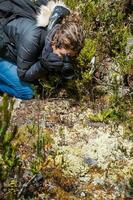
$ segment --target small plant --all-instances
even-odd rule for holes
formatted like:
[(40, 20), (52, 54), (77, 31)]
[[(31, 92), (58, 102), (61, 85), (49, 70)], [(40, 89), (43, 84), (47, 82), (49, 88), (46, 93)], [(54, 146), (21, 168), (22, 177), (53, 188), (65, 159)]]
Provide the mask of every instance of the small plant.
[(39, 172), (43, 167), (43, 165), (46, 161), (49, 154), (49, 149), (50, 151), (51, 146), (53, 143), (54, 142), (51, 136), (51, 131), (48, 129), (47, 128), (45, 129), (41, 126), (40, 122), (41, 118), (40, 114), (41, 110), (40, 104), (38, 101), (38, 110), (36, 114), (37, 118), (37, 120), (32, 126), (28, 128), (28, 132), (29, 131), (34, 135), (35, 139), (34, 144), (33, 142), (33, 147), (35, 151), (35, 155), (34, 158), (31, 163), (31, 170), (33, 174), (35, 174)]
[(42, 80), (39, 81), (40, 84), (44, 91), (46, 97), (49, 97), (53, 95), (54, 93), (54, 95), (59, 92), (56, 91), (58, 90), (57, 86), (60, 81), (60, 78), (58, 74), (55, 75), (51, 74), (48, 78), (48, 79), (44, 81)]
[(133, 196), (133, 175), (129, 180), (129, 185), (128, 192), (132, 198)]
[(115, 111), (117, 110), (113, 108), (109, 108), (107, 109), (106, 109), (96, 114), (89, 114), (88, 118), (92, 121), (97, 122), (107, 122), (110, 118), (112, 120), (116, 120), (120, 118), (121, 117), (119, 112)]
[(14, 101), (15, 100), (11, 99), (6, 95), (4, 95), (2, 104), (0, 107), (0, 179), (1, 181), (5, 181), (10, 175), (10, 174), (12, 171), (18, 164), (19, 159), (18, 159), (15, 147), (12, 144), (13, 139), (14, 139), (17, 132), (17, 128), (16, 125), (12, 131), (8, 131), (8, 129), (10, 125), (11, 114), (13, 109)]

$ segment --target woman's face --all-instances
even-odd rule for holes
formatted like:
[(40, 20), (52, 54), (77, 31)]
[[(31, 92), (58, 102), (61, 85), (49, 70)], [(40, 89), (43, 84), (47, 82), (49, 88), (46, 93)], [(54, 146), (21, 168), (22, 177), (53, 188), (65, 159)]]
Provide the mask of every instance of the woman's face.
[(76, 52), (70, 49), (66, 49), (62, 47), (61, 48), (57, 48), (54, 46), (52, 46), (53, 50), (53, 53), (57, 54), (58, 56), (63, 57), (65, 55), (72, 57), (76, 56)]

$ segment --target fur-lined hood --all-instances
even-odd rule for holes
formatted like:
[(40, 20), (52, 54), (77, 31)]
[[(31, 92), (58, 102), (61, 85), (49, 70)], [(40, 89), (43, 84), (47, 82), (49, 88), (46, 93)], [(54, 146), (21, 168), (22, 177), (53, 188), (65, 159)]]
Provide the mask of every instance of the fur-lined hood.
[(55, 1), (49, 1), (47, 5), (45, 6), (46, 5), (42, 5), (40, 8), (40, 10), (37, 16), (37, 26), (46, 27), (48, 25), (50, 17), (53, 11), (56, 6), (62, 6), (68, 9), (69, 11), (69, 9), (62, 1), (58, 1), (54, 2)]

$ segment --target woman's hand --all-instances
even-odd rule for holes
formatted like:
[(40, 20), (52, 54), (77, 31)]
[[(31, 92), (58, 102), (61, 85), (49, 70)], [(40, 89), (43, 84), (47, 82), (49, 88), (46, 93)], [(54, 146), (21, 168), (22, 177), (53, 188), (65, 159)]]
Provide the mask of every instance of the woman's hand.
[(58, 56), (58, 55), (52, 52), (53, 53), (50, 53), (46, 59), (44, 58), (41, 59), (42, 63), (42, 66), (48, 70), (50, 73), (50, 71), (53, 72), (61, 72), (61, 71), (63, 64), (63, 58)]

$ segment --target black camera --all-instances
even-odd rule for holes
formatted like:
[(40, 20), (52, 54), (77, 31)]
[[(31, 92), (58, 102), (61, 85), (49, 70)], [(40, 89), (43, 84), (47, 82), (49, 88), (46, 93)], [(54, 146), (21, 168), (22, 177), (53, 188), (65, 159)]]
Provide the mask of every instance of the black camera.
[(69, 80), (73, 78), (74, 78), (75, 74), (75, 72), (71, 62), (71, 60), (68, 56), (64, 56), (63, 61), (63, 65), (61, 73), (63, 78), (67, 80)]

